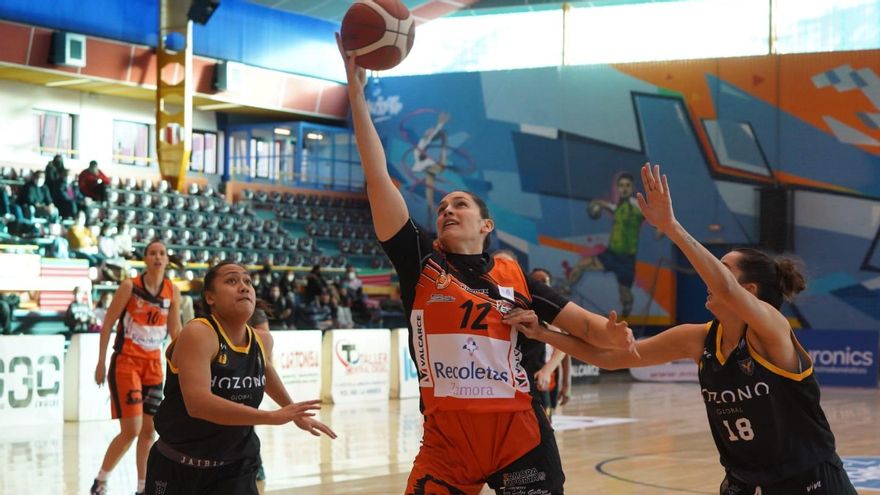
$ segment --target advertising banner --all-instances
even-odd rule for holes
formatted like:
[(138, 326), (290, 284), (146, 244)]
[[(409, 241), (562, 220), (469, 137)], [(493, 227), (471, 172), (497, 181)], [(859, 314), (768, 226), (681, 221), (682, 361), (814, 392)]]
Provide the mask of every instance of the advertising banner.
[(63, 376), (64, 336), (58, 335), (34, 336), (0, 336), (0, 407), (0, 422), (4, 427), (59, 422), (63, 421)]
[[(318, 330), (297, 330), (295, 331), (272, 331), (274, 345), (272, 355), (272, 363), (282, 382), (290, 395), (295, 402), (320, 398), (321, 391), (322, 339), (322, 332)], [(267, 393), (260, 407), (274, 409), (278, 407)]]
[(393, 398), (410, 398), (419, 396), (419, 389), (418, 376), (415, 364), (412, 359), (409, 348), (409, 331), (405, 328), (391, 330), (391, 348), (396, 350), (391, 363), (391, 373), (390, 396)]
[[(95, 371), (98, 360), (100, 333), (86, 333), (84, 334), (74, 334), (64, 360), (64, 379), (65, 383), (64, 400), (64, 421), (82, 421), (105, 420), (111, 419), (110, 393), (107, 383), (100, 387), (95, 383)], [(110, 342), (105, 359), (106, 366), (109, 370), (111, 356), (113, 351), (112, 344), (115, 338), (115, 333), (111, 333)]]
[(322, 372), (322, 398), (335, 403), (382, 399), (387, 400), (389, 396), (390, 382), (390, 356), (391, 352), (390, 329), (355, 329), (353, 330), (332, 330), (324, 332), (322, 357), (324, 365)]
[(878, 330), (824, 330), (808, 329), (797, 331), (796, 335), (812, 359), (816, 376), (821, 385), (877, 388), (878, 384)]

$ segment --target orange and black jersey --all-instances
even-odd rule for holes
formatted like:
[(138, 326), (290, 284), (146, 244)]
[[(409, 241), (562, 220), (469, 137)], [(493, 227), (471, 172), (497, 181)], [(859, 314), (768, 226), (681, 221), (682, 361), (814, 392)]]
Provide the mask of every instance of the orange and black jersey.
[(396, 269), (400, 280), (402, 301), (407, 312), (410, 330), (410, 350), (419, 373), (422, 401), (426, 414), (436, 410), (510, 411), (529, 409), (531, 376), (525, 369), (522, 354), (523, 342), (528, 340), (502, 323), (503, 314), (515, 307), (533, 309), (544, 321), (552, 321), (568, 301), (547, 286), (527, 279), (516, 262), (493, 259), (485, 253), (478, 255), (458, 255), (435, 250), (431, 238), (420, 231), (412, 221), (408, 221), (395, 236), (382, 244)]
[(124, 311), (118, 320), (116, 339), (114, 345), (114, 352), (140, 358), (157, 360), (161, 358), (161, 347), (168, 333), (167, 322), (174, 295), (174, 290), (172, 282), (164, 277), (157, 293), (153, 294), (147, 290), (143, 274), (131, 280), (132, 286), (132, 292)]

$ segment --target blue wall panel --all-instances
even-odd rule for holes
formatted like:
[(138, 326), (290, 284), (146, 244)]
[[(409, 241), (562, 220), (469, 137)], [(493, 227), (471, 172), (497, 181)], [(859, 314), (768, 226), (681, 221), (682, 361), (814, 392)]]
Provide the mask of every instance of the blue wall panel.
[[(239, 0), (223, 0), (206, 26), (193, 25), (194, 54), (250, 64), (270, 69), (334, 80), (344, 80), (344, 70), (340, 61), (333, 34), (340, 26), (336, 23), (298, 15), (263, 7)], [(157, 46), (158, 16), (158, 0), (1, 0), (0, 5), (0, 19), (151, 46)]]

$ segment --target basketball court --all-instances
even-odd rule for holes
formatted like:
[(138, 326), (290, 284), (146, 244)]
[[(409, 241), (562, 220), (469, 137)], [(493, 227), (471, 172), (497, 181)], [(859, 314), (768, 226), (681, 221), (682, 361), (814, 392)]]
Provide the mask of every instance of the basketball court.
[[(595, 384), (575, 385), (573, 400), (561, 410), (556, 434), (567, 478), (566, 491), (572, 494), (621, 495), (716, 494), (723, 475), (708, 428), (697, 383), (647, 383), (631, 381), (627, 373), (614, 373)], [(417, 398), (325, 407), (319, 416), (340, 435), (335, 441), (312, 437), (293, 427), (258, 427), (263, 446), (262, 454), (267, 478), (262, 492), (271, 494), (324, 495), (360, 494), (384, 495), (401, 494), (421, 437), (421, 422)], [(0, 493), (62, 494), (73, 495), (86, 493), (104, 452), (118, 425), (112, 421), (96, 421), (2, 431), (0, 435)], [(880, 398), (875, 390), (824, 387), (822, 404), (837, 438), (838, 450), (860, 495), (880, 494), (880, 439), (876, 426), (880, 420)], [(133, 448), (110, 477), (110, 493), (129, 493), (135, 482)], [(483, 494), (493, 493), (486, 487)]]

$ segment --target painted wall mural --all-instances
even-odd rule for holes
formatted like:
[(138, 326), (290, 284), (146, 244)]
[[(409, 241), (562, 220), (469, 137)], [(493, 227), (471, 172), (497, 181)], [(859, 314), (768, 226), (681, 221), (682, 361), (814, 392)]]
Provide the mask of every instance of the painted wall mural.
[(373, 114), (385, 145), (391, 172), (401, 187), (415, 221), (432, 226), (437, 202), (448, 192), (464, 188), (486, 199), (497, 225), (495, 245), (515, 251), (524, 267), (545, 267), (555, 276), (554, 285), (587, 308), (604, 313), (615, 308), (635, 324), (668, 325), (680, 319), (675, 308), (702, 306), (706, 294), (679, 282), (690, 275), (671, 243), (645, 224), (633, 198), (640, 187), (637, 170), (646, 161), (661, 163), (670, 176), (679, 219), (697, 239), (718, 249), (759, 243), (759, 189), (778, 186), (790, 191), (793, 253), (806, 263), (810, 288), (786, 309), (797, 325), (830, 328), (876, 328), (880, 322), (880, 256), (877, 239), (880, 222), (880, 50), (620, 65), (603, 65), (373, 79), (366, 90)]

